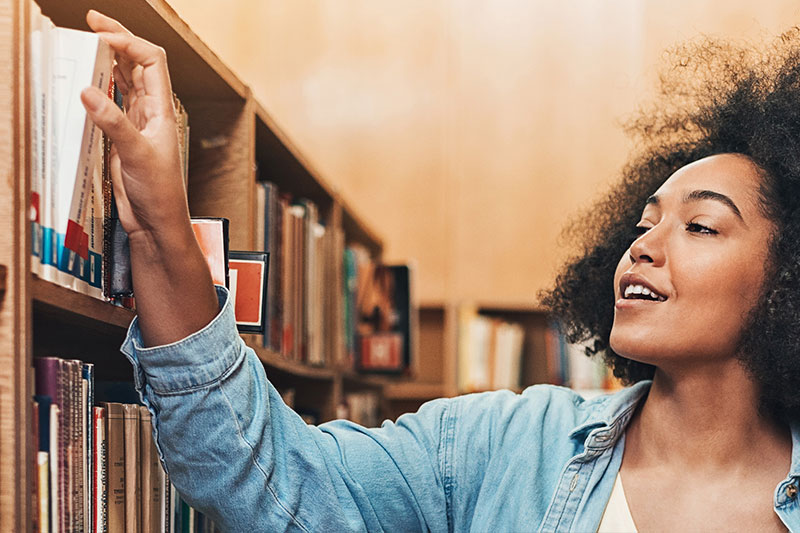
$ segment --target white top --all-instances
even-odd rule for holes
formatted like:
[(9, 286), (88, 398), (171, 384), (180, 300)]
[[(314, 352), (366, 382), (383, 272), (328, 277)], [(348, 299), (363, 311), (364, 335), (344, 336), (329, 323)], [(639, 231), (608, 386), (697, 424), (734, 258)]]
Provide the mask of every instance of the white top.
[(616, 477), (614, 486), (609, 500), (598, 528), (597, 533), (636, 533), (637, 530), (633, 520), (625, 497), (620, 474), (618, 473)]

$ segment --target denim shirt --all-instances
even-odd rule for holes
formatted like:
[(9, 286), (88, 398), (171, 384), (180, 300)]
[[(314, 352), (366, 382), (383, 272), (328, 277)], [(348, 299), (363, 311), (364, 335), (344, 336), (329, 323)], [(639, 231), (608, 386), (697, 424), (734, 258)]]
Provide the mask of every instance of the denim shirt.
[[(371, 430), (341, 419), (311, 427), (285, 405), (275, 388), (269, 383), (261, 362), (239, 337), (225, 288), (217, 288), (222, 311), (203, 329), (173, 344), (144, 349), (136, 319), (131, 325), (122, 349), (133, 365), (135, 384), (152, 415), (157, 447), (173, 484), (190, 504), (216, 521), (226, 531), (256, 532), (265, 531), (561, 531), (596, 532), (622, 461), (626, 425), (651, 384), (644, 381), (624, 390), (587, 401), (567, 388), (543, 385), (531, 386), (519, 395), (505, 390), (430, 401), (415, 412)], [(800, 513), (795, 489), (800, 477), (800, 451), (797, 428), (792, 427), (793, 445), (791, 472), (774, 490), (774, 509), (789, 530), (800, 532)]]

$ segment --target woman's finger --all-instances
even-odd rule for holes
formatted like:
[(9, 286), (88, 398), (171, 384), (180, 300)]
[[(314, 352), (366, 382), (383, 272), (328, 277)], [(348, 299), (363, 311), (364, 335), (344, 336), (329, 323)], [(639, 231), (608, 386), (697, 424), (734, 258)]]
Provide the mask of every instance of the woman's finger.
[(117, 147), (119, 155), (123, 160), (130, 161), (136, 164), (147, 159), (147, 148), (148, 142), (114, 102), (110, 99), (99, 89), (95, 87), (88, 87), (81, 92), (81, 99), (91, 119), (111, 140)]
[(86, 16), (86, 20), (91, 29), (96, 32), (105, 32), (114, 33), (118, 32), (133, 35), (131, 32), (120, 23), (114, 19), (103, 14), (95, 10), (89, 10)]
[(147, 94), (145, 89), (144, 74), (144, 68), (140, 65), (135, 65), (131, 72), (132, 85), (136, 95), (142, 97)]
[[(117, 54), (134, 65), (141, 65), (143, 69), (142, 80), (146, 94), (158, 97), (166, 102), (171, 102), (172, 94), (166, 60), (166, 54), (164, 50), (142, 39), (122, 33), (111, 33), (101, 32), (97, 34), (112, 47)], [(124, 63), (121, 68), (125, 68)]]

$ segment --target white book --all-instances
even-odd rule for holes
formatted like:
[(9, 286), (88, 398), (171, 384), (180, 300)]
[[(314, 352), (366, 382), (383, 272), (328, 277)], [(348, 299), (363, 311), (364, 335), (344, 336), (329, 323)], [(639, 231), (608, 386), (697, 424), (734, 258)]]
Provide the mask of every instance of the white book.
[(522, 342), (524, 338), (524, 332), (520, 325), (503, 322), (498, 325), (495, 340), (495, 360), (493, 389), (517, 389), (520, 385), (520, 376), (522, 353)]
[(39, 257), (40, 267), (39, 275), (44, 279), (54, 282), (58, 282), (56, 235), (54, 228), (54, 205), (53, 186), (55, 175), (53, 164), (53, 156), (55, 144), (53, 137), (52, 102), (52, 39), (55, 27), (48, 17), (42, 16), (39, 19), (39, 28), (41, 32), (41, 60), (38, 66), (41, 70), (42, 83), (40, 97), (39, 108), (42, 114), (40, 123), (41, 133), (40, 143), (38, 147), (36, 157), (40, 159), (39, 175), (40, 183), (40, 210), (41, 252)]
[(59, 496), (60, 477), (59, 472), (59, 461), (58, 457), (61, 451), (58, 445), (59, 440), (58, 437), (60, 429), (59, 424), (60, 409), (55, 403), (51, 403), (50, 414), (50, 448), (53, 458), (50, 462), (50, 523), (50, 533), (60, 533)]
[(38, 489), (39, 493), (37, 496), (39, 500), (39, 517), (40, 531), (44, 532), (49, 531), (50, 488), (49, 485), (50, 474), (49, 453), (45, 451), (37, 451), (37, 459)]
[(31, 263), (32, 272), (38, 275), (40, 271), (40, 260), (42, 244), (40, 210), (41, 206), (42, 172), (43, 155), (40, 149), (43, 145), (44, 133), (42, 128), (43, 106), (42, 101), (43, 89), (42, 68), (43, 61), (42, 44), (41, 11), (37, 4), (31, 2), (30, 11), (30, 81), (29, 85), (31, 106), (30, 112), (31, 126), (31, 156), (30, 160), (31, 204), (30, 209), (32, 254)]
[[(57, 233), (58, 269), (72, 277), (78, 276), (84, 266), (81, 261), (88, 260), (88, 231), (84, 226), (88, 210), (94, 169), (101, 161), (100, 131), (89, 118), (80, 99), (81, 90), (89, 86), (95, 86), (106, 92), (110, 81), (113, 54), (109, 46), (94, 33), (64, 28), (56, 28), (53, 33), (52, 79), (53, 131), (55, 150), (52, 160), (55, 168), (55, 229)], [(65, 284), (72, 286), (74, 281), (67, 276)]]

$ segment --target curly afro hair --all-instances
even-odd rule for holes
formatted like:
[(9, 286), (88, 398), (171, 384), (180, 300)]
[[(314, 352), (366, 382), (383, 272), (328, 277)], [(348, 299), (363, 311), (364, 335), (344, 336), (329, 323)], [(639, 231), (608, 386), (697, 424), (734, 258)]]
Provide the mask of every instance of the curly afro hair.
[(602, 354), (615, 376), (628, 384), (653, 377), (655, 367), (619, 356), (608, 345), (614, 314), (613, 276), (618, 262), (637, 235), (635, 228), (647, 198), (676, 170), (698, 159), (721, 153), (741, 153), (757, 165), (762, 176), (761, 204), (765, 214), (775, 222), (765, 286), (741, 336), (738, 357), (760, 388), (762, 413), (779, 421), (800, 420), (800, 396), (796, 393), (800, 378), (800, 171), (800, 29), (793, 30), (766, 47), (748, 47), (712, 40), (688, 43), (669, 52), (672, 66), (661, 74), (660, 92), (651, 106), (641, 109), (626, 127), (637, 143), (637, 154), (622, 171), (621, 179), (598, 203), (566, 229), (565, 235), (578, 246), (578, 254), (563, 267), (552, 288), (541, 295), (541, 301), (559, 323), (569, 342), (588, 342), (587, 355)]

